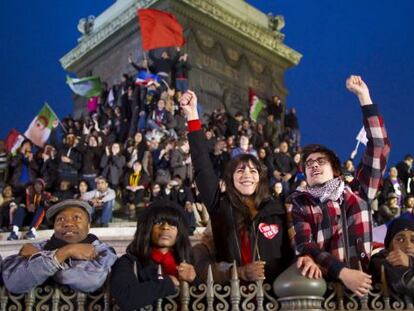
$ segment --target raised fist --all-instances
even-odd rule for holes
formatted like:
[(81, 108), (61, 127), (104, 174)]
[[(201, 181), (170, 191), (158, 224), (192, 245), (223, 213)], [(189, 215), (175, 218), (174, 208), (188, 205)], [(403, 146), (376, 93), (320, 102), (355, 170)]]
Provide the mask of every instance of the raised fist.
[(187, 118), (187, 120), (192, 120), (199, 119), (198, 115), (197, 106), (197, 97), (196, 95), (193, 91), (189, 90), (181, 96), (180, 101), (180, 106), (184, 112)]
[(348, 90), (358, 96), (359, 100), (360, 100), (361, 106), (373, 104), (372, 103), (370, 96), (368, 87), (365, 83), (360, 76), (352, 75), (346, 80), (346, 86)]

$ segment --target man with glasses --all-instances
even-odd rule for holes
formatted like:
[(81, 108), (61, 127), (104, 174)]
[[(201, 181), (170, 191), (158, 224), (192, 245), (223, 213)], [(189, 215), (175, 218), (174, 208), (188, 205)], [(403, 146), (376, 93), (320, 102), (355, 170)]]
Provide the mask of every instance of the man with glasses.
[[(306, 146), (303, 151), (303, 167), (306, 177), (307, 186), (300, 188), (289, 197), (294, 205), (290, 213), (290, 235), (293, 240), (295, 251), (298, 256), (310, 256), (322, 270), (325, 277), (330, 280), (340, 280), (350, 290), (359, 296), (365, 296), (371, 287), (371, 276), (366, 273), (369, 261), (372, 243), (372, 222), (370, 206), (370, 201), (375, 198), (382, 177), (386, 166), (390, 145), (383, 121), (378, 112), (377, 106), (372, 103), (367, 85), (359, 76), (350, 76), (346, 82), (347, 89), (358, 97), (363, 115), (364, 127), (367, 133), (368, 143), (363, 158), (351, 187), (345, 184), (342, 175), (340, 161), (334, 152), (324, 146), (315, 144)], [(298, 266), (304, 275), (309, 275), (309, 265), (302, 260), (298, 260)]]

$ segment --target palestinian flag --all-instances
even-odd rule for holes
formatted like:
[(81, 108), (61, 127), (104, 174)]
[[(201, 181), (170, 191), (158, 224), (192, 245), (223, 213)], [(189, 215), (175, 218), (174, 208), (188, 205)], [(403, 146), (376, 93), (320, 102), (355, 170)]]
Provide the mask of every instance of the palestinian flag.
[(16, 151), (20, 146), (24, 140), (25, 139), (23, 135), (15, 129), (11, 129), (6, 138), (5, 139), (5, 143), (7, 151), (11, 153), (11, 154), (15, 154)]
[(53, 124), (59, 119), (47, 103), (45, 103), (43, 107), (36, 117), (33, 120), (24, 134), (27, 138), (31, 140), (34, 144), (40, 147), (43, 147), (50, 135)]
[(263, 102), (259, 99), (253, 90), (249, 88), (249, 113), (250, 119), (254, 121), (255, 122), (257, 122), (257, 119), (260, 113), (265, 106)]
[(102, 88), (101, 82), (99, 77), (95, 76), (80, 78), (80, 79), (67, 76), (66, 82), (74, 93), (80, 96), (89, 98), (91, 97), (98, 96), (101, 94)]

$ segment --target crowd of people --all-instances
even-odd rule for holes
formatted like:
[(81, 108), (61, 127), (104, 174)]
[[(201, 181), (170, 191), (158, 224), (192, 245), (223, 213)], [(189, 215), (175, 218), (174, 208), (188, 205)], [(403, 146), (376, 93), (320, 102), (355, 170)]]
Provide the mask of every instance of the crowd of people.
[[(88, 201), (94, 208), (92, 224), (96, 226), (108, 226), (115, 210), (118, 217), (134, 220), (148, 203), (161, 198), (170, 199), (183, 207), (192, 233), (197, 226), (206, 226), (209, 219), (208, 211), (198, 198), (199, 193), (194, 181), (193, 166), (189, 152), (186, 117), (179, 105), (180, 96), (188, 89), (188, 72), (191, 68), (187, 54), (177, 49), (171, 58), (167, 51), (150, 64), (147, 59), (136, 65), (131, 57), (127, 58), (133, 72), (150, 72), (160, 78), (143, 82), (136, 80), (134, 74), (123, 74), (121, 84), (110, 87), (104, 84), (101, 96), (90, 98), (87, 104), (89, 115), (86, 119), (74, 120), (69, 117), (62, 119), (61, 125), (56, 121), (46, 144), (42, 148), (25, 139), (15, 153), (7, 153), (4, 142), (0, 142), (0, 182), (2, 193), (0, 200), (0, 229), (12, 229), (9, 239), (18, 239), (22, 227), (28, 226), (29, 230), (23, 237), (31, 239), (36, 237), (38, 228), (47, 227), (43, 217), (49, 206), (66, 199), (76, 198)], [(246, 152), (254, 154), (269, 167), (267, 173), (271, 180), (269, 187), (279, 180), (284, 186), (284, 197), (288, 192), (290, 183), (298, 178), (296, 173), (299, 162), (299, 153), (294, 164), (289, 153), (299, 151), (299, 126), (294, 108), (285, 115), (283, 104), (275, 95), (269, 102), (267, 111), (263, 112), (263, 122), (252, 122), (248, 117), (247, 110), (233, 115), (219, 108), (206, 118), (205, 134), (208, 141), (208, 149), (216, 174), (220, 178), (229, 159)]]
[[(296, 257), (298, 267), (306, 277), (341, 280), (348, 289), (360, 296), (366, 295), (371, 288), (372, 281), (369, 269), (372, 247), (372, 226), (406, 219), (394, 230), (390, 230), (386, 240), (387, 253), (378, 259), (389, 266), (390, 274), (397, 265), (410, 270), (414, 248), (398, 246), (402, 239), (400, 231), (414, 232), (412, 171), (413, 157), (409, 155), (389, 171), (389, 175), (383, 180), (390, 146), (383, 120), (370, 97), (368, 88), (359, 76), (351, 76), (346, 83), (347, 89), (356, 95), (360, 103), (368, 142), (361, 164), (356, 169), (351, 158), (341, 163), (335, 153), (322, 145), (311, 145), (301, 148), (298, 118), (293, 107), (288, 112), (277, 95), (270, 99), (258, 122), (254, 122), (243, 111), (232, 115), (221, 109), (200, 118), (196, 94), (188, 90), (188, 56), (177, 49), (173, 58), (166, 52), (150, 66), (146, 60), (137, 66), (129, 57), (130, 66), (138, 70), (149, 70), (162, 78), (162, 82), (137, 83), (127, 74), (122, 75), (122, 84), (109, 88), (105, 86), (100, 97), (89, 99), (97, 104), (87, 105), (91, 116), (83, 120), (62, 119), (64, 131), (56, 123), (47, 144), (39, 149), (26, 139), (14, 154), (8, 154), (2, 141), (0, 145), (0, 167), (2, 186), (0, 226), (5, 230), (11, 229), (8, 240), (17, 240), (22, 226), (30, 228), (23, 238), (35, 239), (38, 228), (54, 225), (55, 235), (44, 245), (24, 246), (19, 255), (5, 260), (3, 278), (12, 291), (22, 292), (33, 284), (14, 285), (25, 270), (19, 270), (20, 263), (40, 252), (36, 265), (47, 265), (49, 270), (36, 280), (44, 280), (52, 275), (65, 284), (71, 285), (74, 277), (67, 266), (67, 259), (99, 261), (99, 267), (106, 271), (116, 260), (110, 247), (102, 247), (105, 254), (101, 262), (99, 238), (88, 234), (89, 225), (108, 226), (116, 208), (121, 215), (137, 221), (137, 231), (126, 253), (114, 264), (111, 282), (113, 295), (123, 309), (134, 309), (174, 292), (180, 280), (195, 282), (205, 277), (208, 264), (213, 264), (215, 279), (228, 282), (230, 268), (235, 260), (241, 280), (275, 279)], [(201, 244), (191, 249), (188, 238), (198, 226), (208, 226)], [(161, 277), (156, 264), (161, 264), (167, 277)], [(136, 291), (148, 293), (143, 297), (135, 295)], [(102, 285), (101, 278), (97, 278), (96, 287)], [(92, 279), (95, 272), (85, 278)]]

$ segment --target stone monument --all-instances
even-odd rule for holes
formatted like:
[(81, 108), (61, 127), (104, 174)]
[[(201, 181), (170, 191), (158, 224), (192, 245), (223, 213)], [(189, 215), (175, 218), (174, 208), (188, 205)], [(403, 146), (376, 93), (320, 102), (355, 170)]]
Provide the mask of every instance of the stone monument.
[[(252, 88), (260, 98), (269, 99), (276, 94), (285, 102), (287, 94), (283, 81), (285, 71), (299, 63), (301, 55), (283, 43), (284, 36), (280, 31), (285, 24), (282, 16), (267, 15), (242, 0), (119, 0), (95, 18), (91, 16), (80, 21), (78, 27), (82, 34), (77, 46), (61, 58), (60, 62), (65, 70), (79, 76), (97, 75), (109, 85), (118, 84), (123, 73), (134, 73), (134, 69), (128, 64), (127, 58), (130, 53), (138, 61), (143, 58), (140, 31), (136, 11), (140, 8), (154, 8), (168, 11), (174, 14), (183, 26), (186, 42), (183, 50), (188, 53), (192, 68), (189, 79), (190, 88), (196, 91), (203, 110), (206, 114), (219, 107), (223, 107), (232, 113), (239, 111), (246, 113), (248, 109), (248, 88)], [(75, 117), (81, 115), (85, 99), (75, 98)]]

